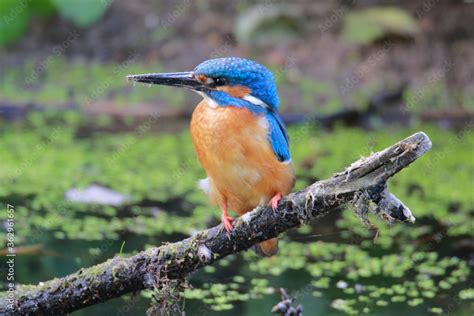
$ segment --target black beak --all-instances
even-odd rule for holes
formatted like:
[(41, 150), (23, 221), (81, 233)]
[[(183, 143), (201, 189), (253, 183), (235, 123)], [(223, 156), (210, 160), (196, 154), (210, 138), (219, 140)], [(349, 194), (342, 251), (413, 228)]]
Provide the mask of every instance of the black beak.
[(129, 75), (126, 77), (128, 81), (133, 81), (142, 83), (164, 85), (170, 86), (183, 87), (195, 90), (202, 90), (205, 86), (195, 78), (193, 72), (178, 72), (176, 73), (156, 73), (133, 75)]

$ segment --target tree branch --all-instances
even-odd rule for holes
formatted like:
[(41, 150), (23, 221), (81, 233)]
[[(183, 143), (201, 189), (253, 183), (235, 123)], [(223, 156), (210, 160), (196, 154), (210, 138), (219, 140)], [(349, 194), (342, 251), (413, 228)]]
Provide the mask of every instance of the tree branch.
[[(168, 279), (182, 279), (190, 272), (210, 264), (231, 254), (245, 250), (257, 243), (277, 236), (283, 232), (306, 223), (331, 211), (344, 204), (352, 203), (358, 216), (364, 219), (370, 210), (387, 221), (414, 222), (415, 218), (407, 207), (387, 190), (386, 180), (424, 154), (431, 148), (431, 140), (421, 131), (402, 141), (370, 156), (357, 161), (343, 171), (326, 180), (319, 181), (300, 191), (291, 194), (281, 200), (276, 211), (268, 207), (259, 207), (234, 221), (234, 229), (230, 235), (220, 225), (198, 233), (182, 241), (148, 249), (128, 258), (116, 257), (98, 265), (84, 269), (62, 278), (52, 280), (32, 286), (17, 286), (13, 305), (15, 314), (63, 314), (147, 288), (159, 288)], [(9, 304), (8, 298), (4, 292), (0, 300), (0, 314), (11, 312), (8, 308)]]

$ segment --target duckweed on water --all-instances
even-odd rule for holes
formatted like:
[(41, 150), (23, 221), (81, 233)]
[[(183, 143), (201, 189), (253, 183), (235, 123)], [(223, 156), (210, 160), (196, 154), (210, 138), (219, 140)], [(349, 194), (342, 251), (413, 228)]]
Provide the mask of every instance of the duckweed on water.
[(474, 298), (474, 288), (469, 288), (471, 289), (465, 289), (460, 291), (459, 294), (459, 298), (463, 300), (473, 300)]
[(230, 283), (226, 284), (218, 283), (211, 284), (207, 283), (203, 284), (203, 288), (186, 289), (183, 294), (183, 297), (187, 299), (196, 299), (201, 300), (210, 306), (211, 309), (217, 311), (232, 309), (233, 305), (232, 303), (239, 302), (243, 302), (248, 300), (251, 298), (257, 298), (262, 290), (258, 289), (263, 285), (257, 283), (253, 290), (249, 293), (242, 289), (240, 284), (236, 283)]
[[(440, 314), (445, 306), (438, 301), (449, 296), (459, 300), (455, 305), (469, 304), (474, 298), (474, 289), (465, 286), (472, 275), (463, 247), (463, 239), (473, 237), (471, 217), (474, 206), (467, 188), (472, 188), (474, 168), (471, 149), (474, 145), (474, 133), (453, 133), (427, 126), (422, 129), (431, 137), (434, 145), (431, 152), (390, 181), (390, 189), (411, 208), (418, 221), (413, 225), (388, 225), (375, 218), (370, 219), (378, 228), (378, 234), (366, 229), (350, 211), (340, 212), (330, 223), (317, 221), (311, 226), (305, 226), (282, 237), (279, 256), (272, 258), (258, 258), (251, 252), (229, 257), (193, 275), (191, 279), (194, 288), (185, 290), (183, 296), (190, 301), (199, 301), (217, 311), (231, 310), (234, 305), (273, 296), (279, 286), (288, 287), (298, 295), (311, 297), (347, 314), (370, 313), (402, 305), (408, 308), (421, 308), (434, 314)], [(71, 241), (85, 241), (88, 246), (87, 255), (96, 259), (118, 253), (125, 234), (140, 237), (133, 243), (127, 241), (126, 251), (133, 252), (164, 240), (176, 240), (217, 223), (219, 211), (208, 204), (206, 197), (195, 187), (196, 180), (205, 176), (199, 167), (187, 132), (176, 135), (128, 134), (99, 133), (90, 138), (78, 137), (75, 120), (72, 116), (69, 124), (58, 125), (58, 131), (40, 122), (31, 122), (28, 128), (18, 125), (1, 128), (0, 200), (15, 206), (18, 220), (17, 226), (18, 246), (50, 242), (49, 238)], [(297, 190), (318, 179), (329, 177), (362, 155), (381, 149), (415, 131), (399, 130), (368, 133), (357, 129), (338, 129), (330, 133), (307, 127), (290, 128), (291, 147), (298, 177)], [(119, 207), (76, 204), (64, 201), (64, 193), (71, 188), (84, 188), (92, 184), (99, 184), (131, 197), (131, 203)], [(118, 247), (105, 248), (93, 242), (93, 241), (117, 241)]]

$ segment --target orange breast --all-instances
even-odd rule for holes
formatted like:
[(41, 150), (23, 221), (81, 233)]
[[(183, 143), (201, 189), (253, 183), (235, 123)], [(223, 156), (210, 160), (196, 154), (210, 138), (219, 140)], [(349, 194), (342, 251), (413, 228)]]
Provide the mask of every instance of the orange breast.
[(262, 203), (267, 203), (271, 197), (278, 193), (286, 194), (290, 192), (294, 183), (294, 172), (292, 164), (279, 162), (274, 154), (268, 139), (268, 122), (262, 117), (257, 116), (246, 109), (231, 107), (221, 107), (211, 108), (204, 99), (195, 109), (191, 122), (191, 134), (198, 158), (209, 178), (209, 194), (212, 201), (222, 206), (226, 204), (229, 208), (241, 214), (249, 211)]

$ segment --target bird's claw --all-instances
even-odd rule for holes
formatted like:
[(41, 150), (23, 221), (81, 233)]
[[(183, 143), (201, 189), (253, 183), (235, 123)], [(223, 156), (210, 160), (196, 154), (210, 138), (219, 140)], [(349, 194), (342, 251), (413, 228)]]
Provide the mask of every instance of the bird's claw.
[(280, 201), (282, 197), (281, 193), (277, 193), (276, 195), (271, 198), (270, 203), (271, 206), (274, 211), (277, 209), (279, 201)]
[(222, 214), (221, 217), (221, 221), (223, 224), (226, 231), (230, 233), (231, 232), (233, 227), (232, 224), (233, 218), (227, 215)]

